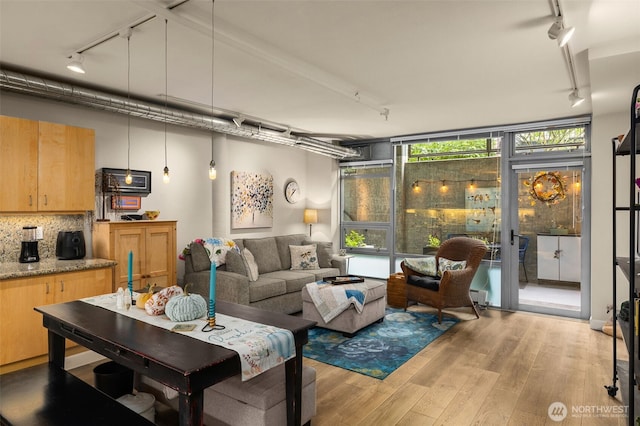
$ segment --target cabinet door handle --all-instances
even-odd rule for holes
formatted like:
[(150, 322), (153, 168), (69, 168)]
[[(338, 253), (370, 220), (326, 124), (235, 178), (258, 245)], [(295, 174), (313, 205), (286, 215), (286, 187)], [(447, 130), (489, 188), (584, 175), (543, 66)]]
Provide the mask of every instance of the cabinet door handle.
[(46, 294), (49, 294), (50, 290), (48, 281), (46, 284)]
[(31, 207), (33, 204), (32, 198), (33, 198), (31, 194), (29, 196), (29, 206)]
[(64, 281), (62, 280), (60, 281), (61, 287), (61, 292), (64, 292)]
[(48, 199), (46, 193), (44, 196), (44, 205), (47, 206), (48, 204)]
[(555, 250), (554, 254), (554, 258), (559, 260), (561, 253), (562, 250), (557, 249), (559, 250)]

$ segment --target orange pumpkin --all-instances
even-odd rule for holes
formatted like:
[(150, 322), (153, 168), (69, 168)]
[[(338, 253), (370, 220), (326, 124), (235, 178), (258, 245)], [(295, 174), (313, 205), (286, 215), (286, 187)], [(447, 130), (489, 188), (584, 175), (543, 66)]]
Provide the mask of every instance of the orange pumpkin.
[(143, 293), (139, 295), (136, 301), (136, 306), (140, 309), (145, 309), (145, 305), (146, 301), (150, 299), (153, 295), (154, 294), (153, 290), (155, 287), (155, 283), (153, 286), (151, 285), (148, 286), (148, 291), (147, 293)]

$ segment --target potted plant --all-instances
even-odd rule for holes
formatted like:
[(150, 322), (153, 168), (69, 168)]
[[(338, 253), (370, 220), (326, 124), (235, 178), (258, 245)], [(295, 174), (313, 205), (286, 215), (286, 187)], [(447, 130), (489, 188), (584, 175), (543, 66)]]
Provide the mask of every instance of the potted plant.
[(435, 235), (431, 234), (427, 237), (427, 246), (423, 248), (423, 254), (427, 255), (428, 254), (435, 254), (440, 246), (441, 242), (439, 238)]

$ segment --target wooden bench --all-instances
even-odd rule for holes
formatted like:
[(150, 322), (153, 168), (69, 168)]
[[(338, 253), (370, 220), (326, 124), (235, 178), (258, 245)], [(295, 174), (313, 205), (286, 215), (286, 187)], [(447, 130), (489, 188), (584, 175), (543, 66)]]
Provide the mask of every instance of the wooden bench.
[(97, 426), (130, 425), (152, 426), (154, 424), (92, 386), (69, 373), (50, 364), (44, 364), (0, 375), (0, 425), (27, 426), (37, 425), (48, 426), (93, 425)]

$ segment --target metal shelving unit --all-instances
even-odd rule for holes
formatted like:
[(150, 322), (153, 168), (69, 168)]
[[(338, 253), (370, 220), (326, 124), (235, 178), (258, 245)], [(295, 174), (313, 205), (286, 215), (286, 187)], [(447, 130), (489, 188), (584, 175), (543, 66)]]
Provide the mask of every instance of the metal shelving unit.
[[(634, 87), (630, 110), (630, 130), (621, 142), (618, 138), (612, 139), (613, 153), (613, 235), (613, 316), (615, 320), (613, 324), (613, 370), (612, 385), (605, 386), (610, 396), (615, 396), (619, 388), (617, 384), (620, 372), (618, 366), (616, 341), (618, 321), (629, 353), (629, 366), (627, 371), (628, 377), (628, 391), (625, 399), (628, 406), (628, 425), (634, 425), (636, 416), (634, 403), (637, 391), (637, 381), (640, 376), (640, 358), (638, 332), (635, 322), (636, 310), (635, 302), (640, 296), (640, 262), (636, 256), (639, 252), (638, 247), (638, 214), (640, 210), (640, 204), (636, 198), (636, 154), (640, 154), (640, 147), (638, 143), (640, 138), (640, 111), (636, 109), (636, 102), (640, 89), (640, 85)], [(618, 207), (616, 197), (616, 158), (628, 155), (630, 160), (629, 189), (629, 197), (627, 206)], [(629, 303), (629, 321), (618, 320), (616, 310), (616, 301), (617, 267), (621, 268), (629, 283), (628, 299)], [(618, 256), (616, 236), (617, 224), (617, 212), (628, 212), (628, 216), (630, 233), (628, 251), (625, 256)]]

